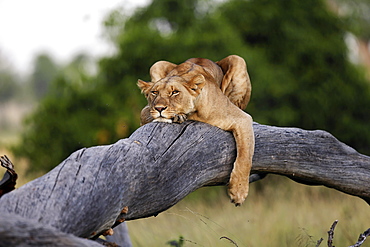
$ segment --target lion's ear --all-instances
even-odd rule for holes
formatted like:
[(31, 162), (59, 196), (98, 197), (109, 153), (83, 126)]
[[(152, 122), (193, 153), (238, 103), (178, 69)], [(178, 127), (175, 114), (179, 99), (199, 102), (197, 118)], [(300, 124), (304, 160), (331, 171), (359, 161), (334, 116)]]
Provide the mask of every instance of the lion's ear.
[(220, 87), (222, 91), (230, 100), (233, 104), (237, 105), (240, 109), (245, 109), (249, 101), (251, 93), (251, 86), (250, 79), (248, 74), (245, 60), (239, 56), (235, 55), (231, 55), (227, 57), (217, 62), (216, 62), (221, 68), (224, 74)]
[(146, 95), (148, 94), (148, 90), (153, 86), (153, 83), (151, 82), (146, 82), (142, 80), (139, 79), (137, 83), (138, 87), (140, 88), (142, 93)]
[(152, 65), (151, 69), (150, 67), (150, 72), (151, 80), (152, 82), (156, 82), (166, 77), (170, 71), (171, 71), (178, 65), (165, 61), (159, 61)]
[(198, 92), (204, 87), (205, 83), (205, 79), (203, 75), (201, 74), (194, 76), (187, 84), (193, 91)]

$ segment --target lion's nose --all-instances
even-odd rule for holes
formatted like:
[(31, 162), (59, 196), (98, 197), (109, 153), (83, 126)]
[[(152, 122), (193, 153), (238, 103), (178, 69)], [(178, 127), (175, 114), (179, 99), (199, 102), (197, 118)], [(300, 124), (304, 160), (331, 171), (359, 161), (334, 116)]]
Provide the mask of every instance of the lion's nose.
[(155, 107), (156, 110), (160, 113), (166, 109), (168, 107)]

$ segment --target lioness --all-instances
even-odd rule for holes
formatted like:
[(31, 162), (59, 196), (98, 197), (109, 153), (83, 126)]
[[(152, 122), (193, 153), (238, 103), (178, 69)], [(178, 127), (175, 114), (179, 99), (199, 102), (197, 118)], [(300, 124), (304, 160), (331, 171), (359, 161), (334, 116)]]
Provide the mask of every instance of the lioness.
[(192, 58), (178, 65), (165, 61), (156, 62), (150, 69), (151, 82), (138, 80), (139, 87), (148, 100), (148, 105), (141, 111), (141, 124), (143, 125), (152, 121), (174, 123), (181, 123), (187, 120), (194, 120), (207, 123), (233, 133), (237, 146), (237, 155), (231, 175), (228, 187), (228, 192), (232, 202), (237, 206), (241, 205), (247, 196), (249, 188), (249, 178), (254, 150), (254, 136), (252, 124), (252, 117), (243, 111), (249, 102), (251, 91), (251, 85), (244, 59), (235, 55), (231, 55), (215, 63), (210, 60), (202, 58)]

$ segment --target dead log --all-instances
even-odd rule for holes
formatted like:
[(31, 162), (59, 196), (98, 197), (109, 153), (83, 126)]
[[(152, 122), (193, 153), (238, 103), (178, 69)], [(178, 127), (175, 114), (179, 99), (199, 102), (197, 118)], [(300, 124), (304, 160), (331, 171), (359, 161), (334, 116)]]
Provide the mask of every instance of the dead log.
[(102, 247), (102, 245), (90, 240), (77, 237), (72, 234), (68, 234), (49, 226), (46, 226), (36, 221), (29, 219), (25, 219), (17, 215), (0, 213), (0, 247), (13, 247), (20, 246), (24, 247), (31, 246), (41, 246), (64, 247)]
[[(128, 138), (111, 145), (91, 147), (76, 151), (50, 172), (7, 194), (0, 198), (0, 214), (8, 214), (20, 216), (26, 221), (34, 222), (57, 229), (62, 232), (85, 238), (95, 238), (107, 230), (125, 220), (131, 220), (156, 215), (174, 205), (188, 194), (203, 186), (227, 184), (236, 153), (235, 144), (232, 134), (204, 123), (188, 121), (182, 124), (150, 123), (140, 128)], [(281, 174), (302, 183), (326, 186), (361, 198), (370, 203), (370, 157), (360, 154), (350, 147), (342, 143), (325, 131), (308, 131), (296, 128), (281, 128), (262, 125), (255, 123), (254, 127), (256, 143), (252, 172), (257, 179), (268, 173)]]

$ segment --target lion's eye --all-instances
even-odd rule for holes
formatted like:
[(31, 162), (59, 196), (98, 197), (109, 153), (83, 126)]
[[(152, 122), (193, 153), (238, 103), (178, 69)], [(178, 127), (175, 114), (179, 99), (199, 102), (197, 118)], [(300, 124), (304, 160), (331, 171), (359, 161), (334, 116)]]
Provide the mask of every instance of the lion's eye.
[(171, 95), (174, 96), (174, 95), (178, 95), (180, 92), (177, 90), (173, 90), (175, 91), (172, 91)]
[(151, 93), (153, 96), (157, 96), (158, 95), (158, 91), (151, 91)]

